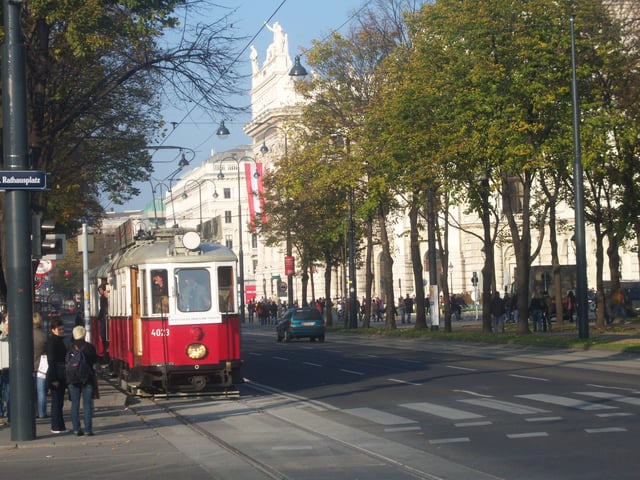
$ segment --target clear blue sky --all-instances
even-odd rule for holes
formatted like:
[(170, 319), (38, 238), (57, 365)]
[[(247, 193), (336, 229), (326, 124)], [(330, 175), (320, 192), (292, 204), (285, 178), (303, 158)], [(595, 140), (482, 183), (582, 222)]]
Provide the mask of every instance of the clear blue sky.
[[(347, 24), (354, 13), (370, 2), (370, 0), (215, 0), (218, 5), (235, 11), (231, 16), (237, 36), (246, 36), (247, 40), (240, 44), (239, 49), (246, 48), (239, 65), (239, 72), (250, 75), (249, 46), (254, 44), (258, 52), (260, 63), (264, 62), (267, 48), (273, 39), (273, 33), (263, 26), (267, 21), (271, 26), (276, 20), (280, 23), (288, 37), (289, 48), (291, 57), (310, 47), (313, 39), (324, 40), (333, 29), (346, 33)], [(238, 145), (250, 143), (250, 138), (245, 135), (241, 128), (250, 120), (249, 114), (226, 120), (226, 124), (232, 134), (229, 138), (222, 140), (214, 135), (222, 116), (214, 114), (215, 120), (211, 120), (212, 114), (194, 109), (185, 120), (185, 116), (192, 109), (192, 105), (185, 105), (184, 110), (166, 110), (164, 114), (166, 122), (181, 122), (163, 144), (187, 147), (196, 151), (196, 156), (191, 165), (197, 166), (207, 159), (212, 150), (221, 151), (230, 149)], [(166, 150), (154, 154), (156, 172), (153, 176), (158, 179), (165, 178), (174, 168), (173, 160), (180, 154), (176, 151)], [(151, 199), (149, 182), (139, 185), (142, 195), (122, 206), (117, 206), (115, 210), (142, 209)], [(250, 79), (248, 78), (244, 87), (245, 94), (237, 99), (237, 106), (247, 106), (250, 102)], [(210, 18), (218, 18), (226, 12), (215, 8), (210, 14)], [(249, 40), (258, 34), (254, 41)]]

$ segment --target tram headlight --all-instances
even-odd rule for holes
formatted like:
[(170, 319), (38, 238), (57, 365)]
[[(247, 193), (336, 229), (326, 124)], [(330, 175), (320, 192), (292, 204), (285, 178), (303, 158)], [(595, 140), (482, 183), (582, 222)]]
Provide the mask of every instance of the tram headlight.
[(188, 345), (186, 351), (187, 355), (190, 359), (197, 360), (202, 359), (206, 357), (208, 353), (207, 347), (200, 343), (193, 343)]

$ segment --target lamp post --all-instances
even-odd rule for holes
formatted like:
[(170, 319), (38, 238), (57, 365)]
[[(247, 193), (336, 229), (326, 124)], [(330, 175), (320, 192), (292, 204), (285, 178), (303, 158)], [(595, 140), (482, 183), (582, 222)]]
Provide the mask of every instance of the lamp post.
[[(190, 160), (186, 159), (185, 150), (191, 153), (191, 162), (195, 157), (195, 151), (187, 147), (163, 145), (155, 146), (146, 146), (147, 149), (156, 150), (164, 150), (175, 149), (180, 150), (181, 157), (177, 168), (163, 179), (161, 180), (157, 180), (155, 187), (152, 181), (152, 177), (149, 177), (149, 181), (152, 189), (152, 197), (154, 212), (155, 227), (158, 228), (157, 208), (155, 195), (157, 187), (161, 185), (166, 186), (165, 181), (170, 180), (168, 191), (171, 191), (171, 183), (175, 178), (175, 176), (185, 168), (190, 165)], [(174, 211), (174, 224), (175, 222), (175, 209)], [(159, 163), (167, 163), (165, 162), (156, 162)], [(162, 198), (162, 191), (160, 195)], [(171, 198), (173, 201), (173, 196)]]
[(450, 280), (449, 288), (450, 296), (453, 291), (453, 269), (454, 267), (451, 261), (450, 260), (449, 266), (448, 264)]
[[(257, 165), (253, 157), (245, 156), (239, 158), (234, 154), (231, 156), (225, 157), (218, 160), (219, 168), (218, 179), (223, 180), (225, 176), (222, 170), (222, 163), (225, 161), (232, 161), (237, 165), (237, 170), (238, 206), (237, 204), (238, 214), (238, 240), (239, 244), (238, 251), (239, 266), (240, 310), (240, 317), (241, 323), (245, 323), (245, 294), (244, 261), (242, 231), (242, 213), (241, 190), (241, 184), (240, 165), (244, 162), (252, 162)], [(256, 171), (256, 179), (259, 175), (257, 171)]]
[(217, 189), (215, 182), (211, 179), (203, 179), (199, 181), (191, 179), (186, 182), (184, 188), (182, 196), (183, 200), (184, 199), (188, 198), (187, 189), (190, 184), (195, 183), (198, 187), (198, 194), (199, 216), (199, 225), (198, 230), (202, 235), (203, 225), (202, 199), (202, 193), (201, 188), (204, 183), (209, 182), (213, 184), (214, 188), (214, 192), (212, 196), (215, 200), (218, 196)]
[(581, 160), (580, 129), (579, 119), (580, 115), (578, 92), (577, 88), (575, 42), (574, 25), (574, 17), (570, 18), (571, 47), (572, 89), (574, 157), (574, 183), (575, 213), (575, 235), (577, 279), (576, 299), (578, 307), (577, 312), (577, 321), (579, 333), (579, 338), (585, 339), (589, 337), (588, 326), (588, 309), (586, 263), (584, 200), (583, 169)]

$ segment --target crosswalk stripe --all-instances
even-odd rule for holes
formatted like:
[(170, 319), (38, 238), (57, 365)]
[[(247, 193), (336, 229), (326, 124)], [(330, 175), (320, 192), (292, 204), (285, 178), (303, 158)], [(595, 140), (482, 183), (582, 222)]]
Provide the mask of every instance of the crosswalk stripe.
[(596, 410), (615, 409), (616, 407), (605, 405), (597, 404), (576, 399), (557, 395), (545, 394), (529, 394), (527, 395), (516, 395), (516, 397), (538, 401), (587, 411)]
[(381, 425), (398, 425), (416, 423), (416, 421), (402, 417), (379, 410), (371, 408), (364, 407), (362, 408), (356, 408), (343, 410), (343, 412)]
[(484, 416), (470, 412), (445, 406), (440, 405), (427, 402), (421, 402), (417, 403), (410, 403), (398, 405), (401, 407), (453, 420), (459, 420), (484, 418)]
[(619, 402), (633, 405), (640, 406), (640, 398), (605, 392), (574, 392), (575, 394), (589, 396), (601, 399), (612, 400)]
[(472, 399), (458, 400), (461, 402), (497, 410), (519, 415), (531, 415), (535, 414), (548, 413), (548, 410), (527, 406), (511, 402), (488, 398), (477, 398)]

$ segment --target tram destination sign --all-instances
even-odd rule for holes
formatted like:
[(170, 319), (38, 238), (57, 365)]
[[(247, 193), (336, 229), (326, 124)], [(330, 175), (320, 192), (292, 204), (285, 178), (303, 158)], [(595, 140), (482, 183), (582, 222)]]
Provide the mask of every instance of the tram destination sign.
[(0, 190), (47, 190), (47, 173), (42, 171), (26, 170), (2, 170), (0, 173)]

